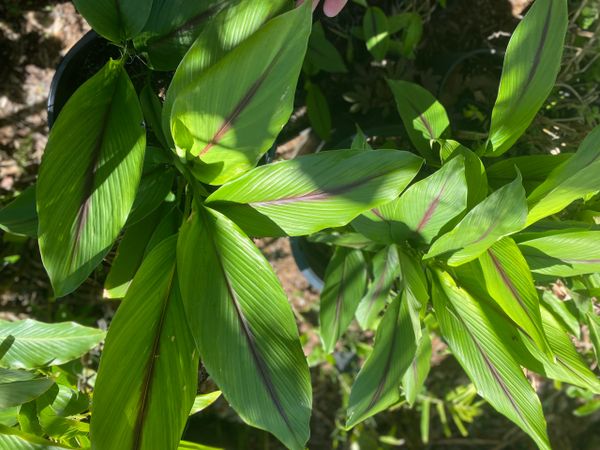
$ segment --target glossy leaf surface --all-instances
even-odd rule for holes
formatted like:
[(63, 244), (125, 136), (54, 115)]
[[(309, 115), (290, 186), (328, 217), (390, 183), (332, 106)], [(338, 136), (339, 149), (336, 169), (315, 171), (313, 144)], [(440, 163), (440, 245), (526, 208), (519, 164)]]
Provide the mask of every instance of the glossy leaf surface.
[(135, 197), (141, 175), (146, 136), (142, 121), (142, 113), (134, 88), (123, 67), (123, 61), (110, 61), (103, 69), (82, 85), (68, 101), (52, 129), (42, 162), (36, 191), (39, 220), (39, 242), (42, 259), (57, 296), (63, 296), (77, 288), (100, 262), (110, 249), (126, 221)]

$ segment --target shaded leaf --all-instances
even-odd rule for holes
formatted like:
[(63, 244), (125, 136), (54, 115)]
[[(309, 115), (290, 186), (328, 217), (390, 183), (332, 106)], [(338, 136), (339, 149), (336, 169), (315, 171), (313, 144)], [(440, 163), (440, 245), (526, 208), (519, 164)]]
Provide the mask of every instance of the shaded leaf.
[(331, 353), (337, 341), (345, 331), (353, 318), (359, 303), (365, 292), (367, 280), (367, 266), (361, 251), (341, 247), (337, 247), (327, 267), (324, 280), (324, 286), (320, 298), (320, 333), (325, 352)]
[(36, 206), (36, 185), (32, 185), (15, 198), (13, 201), (0, 210), (0, 229), (10, 233), (36, 238), (37, 237), (38, 221)]
[(272, 433), (290, 449), (303, 449), (309, 434), (309, 420), (311, 409), (311, 391), (308, 367), (302, 351), (293, 314), (287, 302), (285, 294), (270, 265), (254, 244), (236, 225), (221, 214), (201, 206), (181, 229), (178, 244), (178, 265), (186, 269), (179, 272), (186, 313), (205, 367), (229, 403), (247, 423)]
[(369, 7), (366, 12), (363, 18), (363, 32), (366, 43), (366, 47), (376, 60), (381, 60), (386, 56), (389, 46), (390, 41), (389, 34), (389, 27), (387, 17), (381, 8), (377, 7)]
[(344, 73), (348, 71), (341, 55), (337, 49), (327, 38), (322, 25), (319, 21), (313, 24), (311, 35), (309, 39), (306, 60), (317, 69), (332, 73)]
[(61, 450), (68, 448), (31, 434), (25, 433), (16, 428), (0, 425), (0, 450)]
[(127, 218), (134, 200), (141, 174), (145, 145), (145, 131), (142, 125), (142, 114), (135, 90), (123, 67), (123, 61), (111, 61), (95, 75), (81, 86), (69, 100), (52, 128), (42, 161), (36, 190), (39, 219), (39, 241), (42, 260), (50, 278), (56, 296), (64, 296), (78, 287), (101, 261), (112, 246)]
[(431, 366), (432, 347), (428, 329), (423, 329), (421, 335), (414, 358), (409, 367), (406, 371), (402, 378), (402, 384), (407, 402), (411, 406), (415, 404), (417, 397), (422, 390)]
[(314, 84), (308, 84), (306, 88), (307, 92), (306, 105), (308, 117), (313, 128), (320, 138), (324, 140), (329, 140), (331, 133), (331, 116), (327, 100), (318, 85)]
[(28, 372), (21, 370), (13, 370), (0, 368), (0, 409), (9, 408), (23, 404), (31, 401), (43, 394), (54, 384), (54, 380), (46, 377), (39, 377), (33, 373)]
[(176, 449), (196, 394), (198, 366), (198, 356), (183, 307), (176, 272), (176, 245), (177, 237), (173, 236), (164, 241), (151, 252), (142, 264), (110, 325), (95, 384), (91, 434), (95, 449), (135, 448), (140, 449)]

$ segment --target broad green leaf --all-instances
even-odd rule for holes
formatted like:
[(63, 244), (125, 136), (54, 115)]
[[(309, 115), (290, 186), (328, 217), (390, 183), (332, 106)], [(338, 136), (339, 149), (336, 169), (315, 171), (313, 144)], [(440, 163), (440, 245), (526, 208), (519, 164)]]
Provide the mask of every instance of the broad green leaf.
[(588, 311), (584, 316), (584, 323), (588, 326), (590, 333), (590, 339), (593, 345), (597, 364), (600, 360), (600, 319), (594, 311)]
[(366, 43), (366, 47), (376, 60), (382, 60), (386, 56), (389, 46), (390, 41), (388, 20), (387, 17), (381, 8), (377, 7), (369, 7), (366, 12), (363, 18), (363, 32)]
[(87, 327), (71, 322), (54, 323), (50, 324), (36, 321), (31, 319), (26, 319), (12, 322), (0, 321), (0, 342), (4, 342), (8, 338), (15, 338), (8, 350), (0, 360), (0, 366), (11, 368), (24, 368), (28, 369), (53, 365), (59, 365), (78, 358), (82, 356), (101, 342), (105, 334), (102, 330)]
[(306, 87), (307, 92), (306, 105), (308, 117), (313, 128), (319, 137), (324, 140), (329, 140), (331, 133), (331, 115), (328, 103), (326, 98), (317, 84), (308, 84)]
[(217, 185), (233, 179), (254, 167), (262, 156), (271, 146), (292, 112), (294, 94), (311, 27), (310, 6), (305, 4), (273, 19), (228, 53), (217, 63), (194, 79), (174, 100), (171, 115), (170, 128), (176, 147), (194, 161), (193, 173), (202, 182)]
[(39, 377), (33, 373), (28, 372), (21, 370), (12, 370), (0, 368), (0, 409), (9, 408), (23, 404), (35, 399), (44, 393), (55, 383), (53, 379), (45, 377)]
[(19, 406), (15, 406), (13, 407), (0, 409), (0, 425), (11, 427), (18, 423), (17, 417), (19, 410)]
[(550, 349), (542, 326), (539, 299), (531, 273), (526, 261), (514, 241), (506, 236), (486, 250), (479, 258), (486, 287), (489, 294), (509, 317), (528, 334), (542, 351), (549, 353)]
[(183, 306), (176, 271), (176, 237), (172, 236), (154, 248), (142, 264), (110, 325), (95, 384), (91, 433), (94, 449), (100, 450), (121, 448), (152, 449), (176, 449), (195, 398), (198, 372), (198, 355)]
[(563, 328), (578, 339), (581, 339), (581, 328), (576, 307), (573, 300), (562, 300), (551, 292), (546, 290), (544, 290), (541, 299), (541, 303), (546, 309), (552, 313), (556, 320), (557, 320), (561, 323)]
[(101, 261), (112, 246), (126, 220), (134, 200), (141, 175), (146, 136), (142, 121), (142, 114), (135, 90), (123, 67), (124, 61), (110, 61), (95, 75), (81, 86), (69, 100), (52, 128), (42, 161), (36, 190), (39, 221), (39, 241), (42, 260), (50, 278), (56, 296), (63, 296), (75, 290)]
[[(299, 157), (293, 160), (279, 162), (256, 168), (243, 176), (221, 187), (206, 200), (209, 205), (224, 212), (252, 235), (259, 236), (269, 223), (274, 224), (290, 236), (306, 235), (327, 228), (345, 225), (361, 213), (396, 198), (417, 173), (421, 165), (421, 159), (410, 153), (394, 150), (380, 150), (369, 152), (354, 150), (337, 150)], [(254, 213), (250, 221), (247, 214)]]
[(313, 24), (311, 35), (309, 39), (307, 52), (306, 61), (317, 69), (332, 73), (346, 73), (347, 69), (343, 59), (336, 47), (327, 39), (322, 25), (319, 21)]
[(566, 153), (562, 153), (557, 155), (547, 154), (542, 154), (513, 157), (499, 161), (487, 168), (487, 174), (489, 183), (492, 189), (497, 189), (514, 179), (515, 167), (519, 170), (523, 178), (523, 186), (528, 194), (547, 179), (548, 175), (558, 166), (567, 161), (573, 155)]
[(192, 415), (202, 411), (215, 402), (221, 395), (221, 391), (215, 391), (210, 393), (206, 394), (197, 395), (195, 399), (192, 407), (190, 413)]
[(429, 258), (453, 252), (448, 261), (450, 265), (455, 266), (468, 262), (476, 258), (503, 237), (521, 230), (524, 226), (527, 214), (527, 208), (524, 189), (521, 184), (521, 178), (519, 174), (516, 179), (493, 193), (469, 212), (453, 230), (443, 235), (435, 241), (429, 251), (424, 258)]
[(225, 450), (223, 449), (204, 445), (192, 442), (184, 441), (180, 441), (179, 445), (178, 450)]
[(224, 8), (231, 8), (240, 0), (198, 0), (194, 1), (180, 0), (152, 0), (148, 19), (141, 32), (134, 40), (134, 44), (137, 50), (143, 54), (153, 69), (163, 71), (171, 71), (175, 70), (185, 54), (200, 33), (210, 27), (211, 20), (215, 20), (215, 15)]
[(416, 340), (410, 317), (408, 300), (404, 294), (398, 296), (389, 306), (377, 330), (373, 351), (367, 359), (353, 384), (350, 396), (348, 410), (347, 428), (351, 428), (362, 421), (396, 403), (400, 398), (399, 386), (403, 375), (409, 367), (415, 355), (416, 349)]
[[(480, 158), (472, 151), (468, 148), (455, 141), (446, 139), (438, 139), (437, 141), (440, 145), (440, 158), (443, 163), (447, 163), (451, 159), (461, 155), (465, 158), (465, 176), (468, 188), (467, 199), (467, 205), (469, 210), (485, 199), (488, 194), (488, 180), (485, 168)], [(507, 182), (511, 180), (514, 175), (514, 167), (510, 178)]]
[(367, 280), (367, 267), (362, 253), (358, 250), (354, 250), (342, 247), (337, 247), (327, 267), (324, 280), (324, 286), (320, 298), (320, 332), (325, 352), (329, 353), (333, 351), (337, 341), (345, 331), (353, 318), (359, 303), (365, 292)]
[(411, 406), (415, 404), (417, 397), (422, 390), (431, 366), (432, 346), (428, 330), (426, 328), (422, 330), (421, 335), (414, 358), (409, 367), (406, 371), (402, 378), (402, 384), (407, 402)]
[(360, 127), (356, 124), (356, 133), (351, 144), (351, 150), (374, 150), (368, 142), (367, 137)]
[(398, 111), (411, 142), (424, 157), (429, 160), (438, 160), (437, 156), (432, 148), (432, 141), (442, 138), (449, 130), (449, 120), (443, 105), (437, 101), (431, 93), (424, 88), (416, 84), (399, 80), (386, 80), (394, 96)]
[(492, 317), (485, 314), (480, 304), (465, 291), (457, 286), (448, 274), (437, 272), (433, 287), (433, 302), (435, 311), (442, 333), (454, 355), (476, 387), (479, 394), (497, 410), (515, 423), (532, 438), (541, 449), (550, 449), (546, 429), (546, 424), (539, 399), (523, 373), (521, 368), (512, 355), (509, 347), (512, 343), (503, 341), (496, 332)]
[(420, 319), (421, 313), (425, 313), (429, 298), (428, 282), (425, 274), (425, 270), (421, 262), (420, 256), (411, 251), (402, 247), (398, 247), (399, 275), (410, 305), (411, 317), (415, 331), (415, 335), (419, 340), (421, 337), (421, 326)]
[(458, 156), (447, 163), (432, 175), (410, 186), (398, 199), (380, 208), (381, 213), (387, 220), (401, 222), (406, 225), (412, 231), (421, 237), (425, 243), (430, 243), (438, 234), (442, 227), (465, 210), (467, 206), (467, 186), (465, 176), (464, 160), (463, 156)]
[(95, 31), (107, 39), (114, 42), (119, 43), (123, 42), (137, 35), (141, 31), (149, 16), (153, 2), (146, 0), (73, 0), (78, 11), (92, 27)]
[(70, 447), (65, 447), (32, 434), (24, 433), (17, 428), (0, 425), (0, 450), (63, 450)]
[(302, 450), (309, 435), (309, 421), (312, 401), (308, 366), (303, 354), (294, 318), (282, 287), (268, 262), (249, 238), (232, 222), (220, 213), (201, 206), (181, 229), (178, 244), (178, 265), (183, 268), (179, 273), (186, 314), (204, 365), (228, 402), (248, 424), (271, 432), (290, 449)]
[(567, 232), (550, 235), (530, 240), (519, 242), (519, 246), (533, 272), (559, 277), (567, 277), (600, 272), (600, 231), (577, 231), (575, 232)]
[(308, 241), (333, 246), (337, 246), (358, 249), (364, 249), (369, 251), (375, 248), (380, 248), (379, 244), (375, 244), (370, 240), (359, 233), (347, 232), (341, 233), (337, 232), (321, 231), (323, 232), (318, 232), (307, 237)]
[(139, 95), (140, 104), (142, 109), (143, 115), (147, 129), (154, 135), (158, 143), (165, 149), (169, 149), (169, 144), (162, 128), (162, 103), (158, 96), (153, 92), (151, 84), (147, 83), (142, 89)]
[(36, 408), (40, 426), (44, 433), (54, 439), (65, 444), (78, 447), (82, 446), (82, 440), (87, 438), (89, 434), (89, 423), (80, 420), (76, 417), (68, 417), (86, 411), (89, 407), (89, 398), (82, 393), (62, 385), (55, 385), (36, 400)]
[(0, 210), (0, 229), (10, 233), (36, 238), (38, 229), (38, 220), (36, 208), (36, 184), (25, 190), (10, 203)]
[(567, 0), (536, 0), (514, 32), (507, 47), (498, 94), (492, 113), (491, 126), (489, 135), (488, 152), (489, 156), (498, 156), (508, 151), (528, 127), (553, 88), (559, 71), (568, 21)]
[[(166, 95), (162, 113), (163, 131), (170, 130), (171, 113), (174, 102), (185, 89), (193, 85), (196, 80), (206, 71), (218, 62), (230, 51), (254, 33), (269, 19), (282, 9), (285, 4), (285, 0), (275, 0), (267, 2), (263, 0), (236, 0), (235, 3), (224, 9), (212, 19), (207, 21), (202, 31), (181, 61), (174, 75)], [(186, 0), (154, 0), (157, 12), (166, 8), (173, 17), (179, 17), (180, 11), (176, 4), (183, 2), (185, 8), (206, 7), (200, 2), (190, 2)], [(171, 139), (171, 134), (167, 133), (167, 139)], [(162, 21), (162, 17), (157, 17), (157, 21)], [(149, 21), (149, 26), (152, 20), (152, 16)]]
[(545, 181), (528, 196), (529, 212), (527, 219), (527, 226), (543, 218), (561, 211), (574, 201), (594, 192), (600, 191), (600, 178), (598, 174), (600, 167), (600, 126), (597, 126), (584, 140), (576, 153), (565, 162), (554, 169)]
[(399, 269), (398, 252), (396, 246), (392, 245), (377, 253), (373, 258), (373, 279), (365, 295), (360, 302), (356, 311), (356, 317), (360, 325), (364, 329), (372, 329), (380, 313), (385, 306), (394, 282), (399, 273)]

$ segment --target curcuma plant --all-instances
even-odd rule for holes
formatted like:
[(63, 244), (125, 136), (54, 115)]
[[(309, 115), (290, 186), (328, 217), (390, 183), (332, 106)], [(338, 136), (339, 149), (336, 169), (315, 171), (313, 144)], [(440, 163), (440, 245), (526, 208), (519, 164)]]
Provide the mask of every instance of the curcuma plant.
[[(598, 294), (600, 261), (600, 232), (593, 218), (600, 188), (600, 127), (593, 130), (574, 154), (518, 156), (495, 159), (511, 149), (530, 123), (552, 89), (559, 69), (567, 21), (566, 1), (536, 0), (510, 40), (487, 140), (470, 149), (451, 138), (450, 123), (443, 106), (423, 87), (404, 81), (388, 81), (404, 125), (414, 147), (426, 160), (420, 180), (410, 185), (397, 199), (360, 215), (346, 227), (314, 234), (309, 240), (334, 246), (334, 253), (326, 271), (321, 299), (320, 326), (324, 349), (331, 352), (354, 317), (364, 330), (376, 330), (373, 349), (356, 378), (349, 398), (347, 426), (352, 426), (404, 399), (411, 406), (421, 392), (430, 367), (432, 331), (442, 337), (483, 398), (528, 434), (540, 448), (551, 449), (541, 404), (523, 369), (599, 394), (600, 382), (575, 349), (569, 335), (579, 336), (581, 324), (588, 326), (598, 352), (598, 318), (594, 311), (594, 295)], [(563, 303), (542, 285), (564, 277), (574, 300)], [(352, 146), (368, 153), (375, 153), (360, 130)]]
[[(51, 131), (36, 186), (0, 213), (0, 223), (11, 232), (38, 236), (42, 259), (58, 298), (76, 290), (117, 244), (117, 251), (105, 284), (106, 297), (123, 299), (108, 330), (93, 393), (90, 436), (91, 449), (176, 449), (196, 395), (200, 360), (231, 406), (247, 424), (269, 431), (290, 449), (303, 449), (308, 439), (312, 400), (310, 378), (293, 314), (277, 276), (250, 237), (307, 236), (338, 245), (329, 264), (321, 301), (321, 331), (324, 348), (330, 352), (355, 316), (364, 329), (376, 329), (375, 346), (355, 381), (348, 404), (348, 428), (401, 400), (415, 403), (429, 368), (431, 327), (441, 334), (483, 398), (532, 437), (540, 448), (550, 448), (541, 405), (521, 367), (600, 394), (600, 384), (578, 355), (567, 335), (582, 320), (599, 336), (600, 328), (591, 299), (599, 287), (600, 232), (589, 222), (560, 220), (563, 210), (578, 199), (588, 200), (579, 211), (593, 210), (598, 181), (600, 129), (594, 130), (571, 157), (537, 156), (505, 158), (489, 166), (487, 158), (504, 155), (526, 129), (552, 89), (559, 67), (567, 20), (566, 0), (537, 0), (510, 40), (488, 140), (472, 150), (452, 139), (445, 109), (424, 88), (402, 81), (389, 81), (415, 152), (371, 148), (360, 134), (350, 149), (323, 152), (258, 167), (261, 157), (271, 148), (292, 112), (294, 95), (311, 31), (311, 2), (246, 0), (208, 1), (75, 0), (76, 6), (96, 31), (119, 48), (122, 56), (109, 62), (77, 90), (64, 107)], [(540, 302), (534, 278), (575, 277), (578, 300), (570, 329), (558, 312), (564, 305), (546, 297)], [(158, 71), (175, 71), (165, 93), (149, 82)], [(131, 61), (144, 61), (142, 74), (133, 71)]]

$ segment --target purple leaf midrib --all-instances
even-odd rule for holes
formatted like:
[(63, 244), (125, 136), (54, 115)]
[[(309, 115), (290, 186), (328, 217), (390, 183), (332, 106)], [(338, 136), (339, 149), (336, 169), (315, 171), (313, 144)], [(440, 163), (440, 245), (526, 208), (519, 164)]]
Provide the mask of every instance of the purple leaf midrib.
[(426, 210), (418, 225), (416, 229), (417, 232), (421, 232), (426, 225), (430, 221), (438, 207), (447, 184), (447, 180), (442, 186), (438, 194), (432, 201)]

